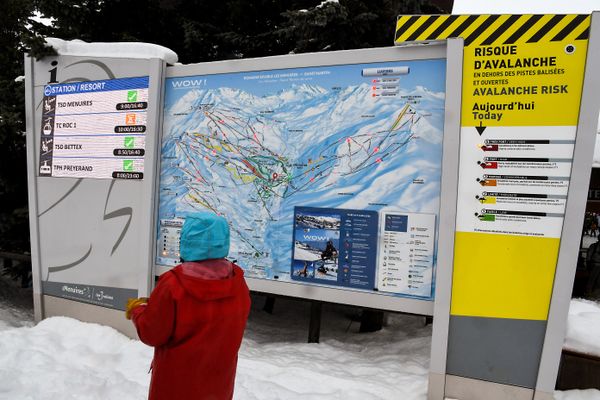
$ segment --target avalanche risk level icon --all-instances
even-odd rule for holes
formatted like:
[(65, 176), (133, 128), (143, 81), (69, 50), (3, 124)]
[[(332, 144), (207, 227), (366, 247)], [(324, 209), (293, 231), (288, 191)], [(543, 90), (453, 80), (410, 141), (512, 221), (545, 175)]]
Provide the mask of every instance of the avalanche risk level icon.
[(475, 217), (477, 217), (480, 221), (489, 222), (494, 222), (495, 220), (495, 215), (493, 214), (482, 213), (482, 214), (479, 213), (475, 213)]
[(483, 151), (486, 152), (495, 152), (499, 150), (499, 148), (498, 144), (481, 144), (477, 146)]
[(496, 197), (492, 196), (488, 196), (487, 194), (483, 193), (481, 196), (477, 195), (475, 197), (480, 203), (485, 204), (496, 204)]
[(481, 179), (477, 177), (476, 181), (482, 186), (497, 186), (497, 180), (495, 179), (489, 179), (485, 177)]
[(494, 161), (495, 162), (485, 161), (478, 161), (477, 163), (481, 168), (486, 169), (497, 169), (498, 167), (498, 162)]

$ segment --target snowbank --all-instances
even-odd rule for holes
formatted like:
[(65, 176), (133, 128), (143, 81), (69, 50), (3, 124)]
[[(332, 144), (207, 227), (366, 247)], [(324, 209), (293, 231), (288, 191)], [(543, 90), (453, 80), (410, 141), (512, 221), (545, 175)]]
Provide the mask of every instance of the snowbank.
[[(426, 396), (431, 332), (431, 326), (424, 326), (422, 317), (399, 315), (390, 315), (388, 326), (378, 333), (357, 334), (356, 309), (340, 306), (324, 305), (320, 344), (306, 344), (309, 312), (309, 303), (278, 299), (273, 316), (261, 311), (263, 299), (258, 296), (255, 300), (240, 353), (235, 393), (235, 400), (312, 400), (316, 399), (425, 400)], [(63, 317), (48, 318), (33, 327), (0, 329), (0, 399), (19, 399), (54, 400), (58, 398), (102, 400), (109, 399), (146, 400), (150, 376), (148, 372), (153, 350), (138, 341), (127, 338), (111, 328)], [(0, 320), (14, 326), (31, 324), (25, 313), (5, 306), (0, 302)], [(600, 390), (573, 390), (554, 394), (557, 400), (600, 400)], [(576, 300), (572, 309), (578, 315), (598, 312), (598, 304)]]
[(575, 389), (577, 390), (572, 390), (560, 392), (561, 391), (556, 391), (554, 395), (555, 400), (600, 400), (600, 391), (593, 389), (579, 390)]
[(100, 57), (147, 58), (159, 58), (163, 59), (169, 64), (173, 64), (178, 61), (178, 57), (176, 53), (165, 47), (155, 44), (136, 42), (119, 42), (109, 43), (99, 42), (89, 43), (79, 40), (66, 41), (58, 38), (46, 38), (46, 43), (51, 46), (61, 55)]
[(83, 323), (73, 319), (62, 317), (55, 317), (44, 320), (34, 327), (7, 330), (0, 333), (0, 399), (19, 399), (54, 400), (58, 398), (87, 399), (146, 399), (149, 382), (148, 368), (151, 358), (151, 350), (139, 341), (131, 340), (111, 328), (94, 324)]
[(573, 299), (570, 304), (564, 348), (570, 350), (593, 355), (600, 357), (600, 304), (595, 302), (581, 299)]
[(357, 334), (358, 323), (349, 321), (348, 314), (354, 309), (334, 306), (324, 308), (320, 344), (306, 344), (309, 308), (308, 303), (284, 302), (277, 299), (274, 315), (258, 312), (252, 314), (241, 351), (236, 386), (236, 399), (243, 400), (249, 399), (272, 400), (325, 399), (364, 400), (393, 399), (414, 400), (426, 398), (430, 344), (431, 326), (425, 327), (423, 317), (392, 315), (388, 326), (379, 332), (368, 334)]
[[(309, 310), (309, 303), (277, 301), (274, 316), (260, 311), (261, 298), (252, 313), (241, 350), (236, 383), (235, 399), (287, 399), (385, 399), (424, 400), (426, 396), (431, 327), (424, 327), (422, 318), (411, 316), (393, 316), (390, 325), (381, 332), (369, 334), (357, 334), (358, 324), (347, 317), (355, 310), (346, 308), (324, 309), (321, 344), (306, 344)], [(149, 382), (148, 370), (153, 350), (138, 341), (128, 339), (111, 328), (63, 317), (45, 319), (35, 327), (0, 331), (0, 399), (22, 399), (53, 400), (57, 398), (142, 400), (146, 398)]]

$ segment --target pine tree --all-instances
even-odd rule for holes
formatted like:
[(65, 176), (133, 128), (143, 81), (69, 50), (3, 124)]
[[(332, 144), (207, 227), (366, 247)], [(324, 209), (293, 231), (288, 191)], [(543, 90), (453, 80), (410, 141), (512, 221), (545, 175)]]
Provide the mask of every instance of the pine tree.
[[(30, 249), (29, 242), (29, 230), (27, 200), (27, 170), (25, 140), (25, 110), (23, 64), (25, 47), (32, 49), (39, 54), (47, 54), (40, 34), (45, 32), (42, 24), (31, 20), (35, 8), (31, 0), (0, 0), (0, 7), (2, 14), (2, 27), (0, 31), (0, 100), (0, 205), (0, 252), (28, 253)], [(4, 273), (26, 282), (26, 277), (30, 268), (29, 262), (11, 263)]]
[[(257, 57), (293, 53), (386, 46), (393, 45), (395, 21), (398, 14), (441, 13), (440, 8), (429, 1), (446, 6), (448, 12), (452, 0), (325, 0), (92, 0), (0, 0), (0, 9), (3, 15), (0, 35), (0, 157), (0, 251), (29, 252), (29, 235), (25, 139), (24, 80), (15, 78), (23, 75), (23, 55), (26, 50), (38, 58), (53, 52), (44, 45), (43, 36), (53, 36), (67, 40), (76, 39), (99, 42), (138, 41), (158, 44), (170, 48), (178, 54), (181, 62), (188, 63), (238, 58)], [(8, 271), (13, 277), (27, 272), (27, 266), (14, 264)], [(46, 26), (32, 19), (36, 12), (53, 20), (52, 26)]]
[(293, 53), (325, 51), (389, 46), (393, 45), (396, 17), (402, 14), (443, 13), (437, 6), (421, 0), (374, 0), (370, 1), (350, 0), (329, 1), (322, 2), (313, 8), (288, 11), (284, 13), (286, 20), (285, 27), (280, 31), (281, 35), (293, 43)]

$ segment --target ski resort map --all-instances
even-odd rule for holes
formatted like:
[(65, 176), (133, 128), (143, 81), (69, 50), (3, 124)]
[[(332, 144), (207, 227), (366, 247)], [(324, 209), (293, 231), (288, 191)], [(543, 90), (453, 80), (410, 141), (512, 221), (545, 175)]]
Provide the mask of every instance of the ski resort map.
[(374, 291), (384, 294), (431, 298), (435, 265), (436, 226), (439, 209), (446, 66), (444, 58), (244, 72), (168, 78), (166, 84), (162, 146), (157, 251), (157, 264), (171, 266), (179, 264), (179, 233), (186, 214), (197, 211), (212, 211), (226, 218), (231, 227), (231, 247), (229, 258), (245, 269), (245, 276)]

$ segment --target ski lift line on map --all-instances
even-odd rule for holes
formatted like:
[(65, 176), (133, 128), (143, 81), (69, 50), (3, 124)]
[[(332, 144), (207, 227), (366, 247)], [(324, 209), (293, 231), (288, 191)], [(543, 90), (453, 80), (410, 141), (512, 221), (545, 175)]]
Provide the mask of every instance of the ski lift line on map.
[[(380, 162), (391, 153), (397, 151), (409, 142), (414, 136), (412, 133), (404, 142), (398, 144), (398, 147), (390, 149), (395, 143), (389, 144), (382, 152), (381, 147), (383, 143), (382, 141), (376, 148), (380, 150), (374, 152), (368, 155), (370, 156), (364, 160), (356, 167), (355, 171), (357, 172), (361, 170), (363, 165), (368, 162), (369, 159), (377, 153), (380, 153), (381, 155), (379, 158)], [(395, 136), (396, 134), (389, 133), (388, 137)], [(367, 166), (374, 166), (373, 162)]]
[[(181, 145), (182, 144), (178, 144), (178, 145), (181, 149), (182, 152), (194, 169), (199, 177), (203, 180), (201, 181), (206, 181), (202, 173), (198, 168), (195, 163), (193, 159)], [(190, 174), (191, 177), (197, 179), (195, 175)]]
[[(387, 130), (387, 135), (380, 140), (379, 144), (371, 154), (368, 149), (365, 149), (364, 145), (360, 143), (353, 138), (351, 140), (362, 149), (368, 156), (372, 156), (379, 150), (381, 146), (390, 135), (388, 134), (393, 131), (401, 128), (410, 122), (415, 122), (412, 118), (401, 123), (402, 118), (406, 115), (406, 112), (410, 109), (410, 105), (406, 104), (401, 111), (389, 130)], [(254, 142), (258, 141), (256, 132), (249, 124), (248, 127), (253, 133)], [(225, 118), (234, 118), (230, 116), (219, 115), (215, 113), (222, 121)], [(352, 155), (357, 154), (352, 152), (351, 148), (349, 148), (349, 157), (352, 161)], [(244, 135), (229, 125), (228, 127), (244, 137)], [(388, 155), (384, 153), (378, 160), (379, 162)], [(270, 149), (264, 147), (261, 143), (257, 143), (265, 150), (270, 151)], [(252, 172), (256, 174), (256, 171), (251, 168)], [(368, 161), (366, 159), (361, 165)], [(371, 145), (369, 140), (369, 150)], [(220, 126), (217, 129), (222, 130)], [(214, 119), (210, 119), (214, 122)], [(365, 136), (364, 134), (359, 136)], [(372, 163), (368, 165), (374, 165)]]
[[(399, 123), (406, 113), (409, 108), (410, 107), (408, 103), (407, 103), (400, 112), (398, 116), (390, 128), (387, 132), (387, 133), (382, 139), (381, 137), (380, 144), (377, 146), (380, 147), (383, 142), (387, 140), (390, 135), (396, 130), (395, 128), (397, 127)], [(408, 119), (406, 122), (397, 129), (403, 128), (402, 127), (412, 119)], [(414, 122), (413, 124), (410, 125), (414, 125)]]
[(244, 159), (240, 161), (242, 161), (250, 170), (253, 174), (262, 179), (265, 180), (265, 177), (261, 174), (258, 171), (250, 162), (245, 159)]
[[(376, 132), (374, 137), (374, 133), (355, 135), (348, 139), (349, 149), (347, 155), (320, 156), (318, 163), (297, 175), (287, 177), (288, 186), (282, 196), (275, 191), (272, 187), (281, 186), (284, 180), (277, 180), (275, 172), (272, 180), (259, 171), (256, 166), (245, 158), (241, 160), (231, 160), (217, 153), (213, 141), (217, 141), (221, 148), (225, 148), (229, 152), (236, 152), (243, 157), (250, 155), (265, 157), (254, 149), (232, 143), (225, 129), (231, 130), (231, 137), (236, 137), (259, 145), (262, 150), (268, 152), (285, 167), (284, 159), (261, 144), (256, 131), (246, 120), (244, 127), (238, 123), (239, 119), (222, 113), (204, 113), (210, 120), (209, 128), (216, 130), (215, 134), (221, 133), (222, 138), (216, 135), (212, 137), (198, 134), (194, 137), (187, 135), (193, 143), (189, 146), (195, 149), (199, 148), (212, 152), (212, 156), (223, 161), (224, 165), (231, 164), (236, 173), (228, 169), (230, 173), (230, 178), (235, 185), (240, 183), (233, 178), (240, 179), (249, 173), (259, 178), (262, 182), (251, 182), (254, 186), (264, 207), (268, 212), (268, 207), (264, 200), (272, 196), (281, 197), (288, 197), (303, 190), (324, 178), (324, 174), (335, 168), (337, 162), (343, 158), (349, 158), (352, 164), (352, 157), (362, 151), (369, 157), (349, 172), (341, 175), (345, 176), (353, 174), (382, 161), (392, 152), (396, 151), (412, 139), (412, 135), (405, 141), (399, 144), (393, 143), (384, 147), (383, 144), (391, 137), (398, 135), (397, 131), (410, 123), (415, 124), (414, 112), (409, 120), (402, 121), (410, 107), (406, 104), (392, 124), (389, 129)], [(302, 178), (316, 170), (321, 170), (298, 187), (293, 181)], [(374, 140), (379, 139), (379, 133), (385, 133), (384, 137), (379, 140), (379, 146), (376, 146), (372, 152), (370, 150)], [(196, 170), (201, 174), (186, 150), (182, 151)], [(380, 156), (375, 161), (371, 160), (372, 156), (379, 152)], [(360, 149), (352, 151), (351, 141)], [(364, 138), (368, 137), (367, 141), (360, 143), (357, 138)], [(247, 168), (240, 168), (239, 161)], [(236, 126), (242, 127), (243, 132), (239, 131)], [(248, 130), (252, 132), (252, 136), (248, 135)], [(200, 140), (198, 136), (203, 137), (204, 142)], [(270, 182), (276, 183), (271, 187)], [(225, 122), (228, 120), (233, 121), (232, 123)], [(214, 159), (212, 165), (216, 165)], [(186, 171), (188, 175), (192, 174)]]
[(265, 254), (265, 251), (257, 248), (253, 243), (253, 242), (245, 237), (241, 232), (241, 231), (234, 227), (230, 225), (232, 231), (236, 233), (241, 240), (248, 245), (253, 249), (261, 256)]
[(259, 189), (259, 188), (255, 183), (255, 188), (257, 193), (259, 194), (258, 198), (261, 202), (263, 207), (263, 210), (265, 210), (269, 216), (270, 220), (274, 220), (274, 218), (270, 211), (270, 209), (266, 203), (265, 202), (263, 196), (259, 195), (261, 194), (261, 189), (266, 190), (264, 191), (270, 190), (274, 193), (273, 194), (277, 195), (277, 193), (276, 193), (270, 189), (265, 187), (264, 186)]
[[(199, 210), (204, 210), (208, 209), (217, 214), (220, 215), (219, 211), (204, 198), (195, 188), (190, 188), (195, 191), (200, 198), (204, 199), (204, 202), (200, 202), (191, 195), (190, 195), (195, 201), (195, 203), (187, 203), (193, 208)], [(251, 247), (257, 252), (262, 255), (264, 251), (259, 249), (253, 245), (252, 241), (246, 238), (241, 231), (232, 226), (228, 219), (226, 217), (230, 226), (231, 230), (235, 232), (241, 240)], [(199, 207), (203, 205), (205, 207)]]
[[(302, 177), (307, 175), (316, 168), (319, 169), (328, 163), (334, 163), (334, 164), (342, 158), (341, 156), (335, 155), (336, 156), (328, 157), (326, 160), (321, 163), (307, 169), (295, 175), (291, 176), (291, 181), (298, 178), (302, 178)], [(335, 166), (328, 166), (330, 167), (326, 167), (326, 170), (335, 168), (333, 167)]]
[[(232, 126), (224, 122), (223, 125), (232, 130), (236, 133), (241, 137), (248, 140), (252, 141), (252, 140), (256, 142), (261, 148), (269, 153), (274, 156), (279, 156), (268, 148), (263, 145), (258, 138), (258, 134), (257, 133), (252, 126), (247, 122), (245, 127), (238, 123), (237, 125), (243, 130), (249, 128), (252, 132), (252, 136), (244, 134), (244, 133)], [(218, 117), (224, 121), (227, 119), (239, 120), (239, 118), (222, 114), (215, 111), (212, 115), (214, 115)], [(214, 122), (214, 119), (210, 119)]]
[[(250, 164), (247, 160), (242, 160), (243, 162), (250, 170), (249, 172), (251, 172), (258, 177), (264, 180), (269, 180), (259, 173), (256, 168)], [(308, 173), (316, 168), (320, 168), (324, 164), (328, 162), (335, 161), (341, 157), (337, 156), (336, 158), (326, 160), (325, 162), (317, 165), (299, 175), (300, 176), (304, 175)], [(390, 152), (383, 152), (380, 158), (381, 160), (387, 156)], [(358, 141), (353, 140), (356, 144), (364, 150), (364, 146), (357, 142)], [(350, 156), (355, 154), (358, 152), (349, 151)], [(401, 147), (406, 142), (392, 150), (394, 151)], [(363, 165), (368, 160), (366, 160), (359, 165), (359, 167)], [(353, 169), (355, 172), (363, 168)], [(373, 153), (366, 153), (369, 155), (375, 154), (375, 150)], [(372, 163), (368, 165), (375, 165)], [(299, 177), (297, 176), (291, 178)], [(239, 169), (238, 174), (239, 176)]]
[(206, 202), (199, 198), (194, 196), (193, 194), (188, 194), (188, 196), (195, 202), (193, 203), (187, 203), (194, 207), (196, 203), (197, 204), (204, 206), (204, 208), (213, 210), (214, 212), (214, 209), (208, 204)]
[[(191, 140), (197, 144), (189, 144), (189, 147), (198, 150), (206, 149), (210, 154), (210, 156), (206, 155), (204, 157), (206, 160), (211, 159), (214, 166), (215, 159), (221, 160), (224, 164), (232, 162), (227, 158), (220, 154), (220, 152), (212, 146), (211, 147), (207, 146), (203, 143), (193, 138)], [(193, 161), (188, 156), (188, 160), (193, 164)]]
[[(335, 165), (324, 169), (315, 175), (310, 177), (308, 181), (304, 181), (303, 185), (298, 187), (291, 183), (289, 184), (288, 188), (291, 187), (294, 189), (291, 193), (287, 194), (287, 188), (282, 197), (285, 198), (289, 197), (299, 192), (304, 191), (308, 187), (326, 178), (324, 174), (335, 167)], [(333, 184), (330, 184), (326, 186), (327, 188)]]
[[(194, 137), (190, 137), (190, 140), (196, 144), (198, 149), (206, 149), (211, 151), (220, 151), (223, 149), (230, 152), (241, 154), (237, 146), (234, 145), (229, 141), (217, 138), (213, 138), (203, 134), (198, 133), (194, 133)], [(218, 150), (212, 142), (211, 142), (210, 146), (206, 146), (205, 142), (211, 141), (215, 140), (219, 142)], [(198, 140), (198, 137), (202, 137), (204, 140)]]
[(390, 129), (390, 131), (395, 130), (395, 128), (398, 124), (409, 108), (410, 107), (408, 103), (403, 107), (403, 108)]
[(192, 166), (196, 171), (198, 175), (204, 179), (204, 178), (201, 172), (196, 166), (192, 158), (181, 144), (182, 143), (176, 142), (177, 145)]
[[(253, 245), (252, 241), (248, 239), (243, 235), (241, 231), (232, 226), (230, 222), (228, 222), (232, 231), (234, 231), (242, 241), (246, 243), (258, 253), (261, 255), (264, 254), (264, 251), (259, 249)], [(216, 208), (208, 203), (200, 203), (202, 202), (191, 203), (187, 202), (191, 207), (200, 210), (204, 210), (208, 209), (217, 214), (220, 215), (220, 214)], [(199, 208), (198, 206), (199, 204), (205, 207)], [(201, 197), (203, 197), (197, 192), (195, 192)]]
[[(253, 157), (246, 157), (240, 161), (249, 169), (248, 173), (249, 172), (266, 181), (271, 181), (271, 179), (265, 176), (253, 165), (248, 160), (252, 160)], [(225, 157), (220, 154), (216, 154), (213, 149), (212, 154), (213, 157), (218, 158), (222, 160), (226, 163), (231, 161)], [(282, 157), (275, 156), (275, 161), (279, 162), (283, 164)], [(283, 175), (286, 171), (285, 165), (283, 165)], [(276, 180), (276, 172), (272, 175), (274, 180)], [(257, 157), (265, 158), (267, 157), (257, 154)], [(203, 143), (199, 144), (207, 148)]]
[[(270, 181), (270, 179), (261, 174), (247, 159), (241, 159), (242, 163), (251, 171), (243, 170), (245, 172), (250, 172), (261, 179), (265, 181)], [(237, 165), (219, 154), (215, 154), (215, 150), (212, 148), (212, 157), (221, 160), (226, 164), (230, 163), (234, 165), (236, 169), (237, 176), (241, 178), (242, 174), (239, 169)], [(211, 150), (211, 148), (200, 142), (194, 139), (191, 140), (195, 141), (199, 145), (206, 149)], [(196, 146), (190, 145), (191, 148)], [(188, 156), (188, 160), (192, 161)], [(236, 184), (238, 182), (232, 181)], [(213, 163), (214, 166), (214, 160)]]
[(205, 179), (204, 179), (201, 174), (199, 178), (186, 168), (185, 167), (181, 167), (181, 170), (186, 174), (193, 180), (199, 180), (197, 181), (205, 182)]
[(367, 165), (360, 165), (349, 173), (341, 174), (343, 176), (347, 176), (361, 171), (367, 168), (374, 166), (382, 161), (391, 154), (404, 146), (409, 143), (413, 136), (411, 134), (411, 137), (401, 144), (399, 144), (397, 148), (393, 149), (393, 151), (389, 151), (383, 154), (374, 161)]
[[(242, 147), (233, 144), (225, 132), (222, 126), (217, 124), (211, 116), (207, 115), (208, 117), (213, 123), (223, 136), (228, 144), (239, 149)], [(251, 141), (253, 141), (251, 137), (245, 135), (227, 124), (221, 124), (237, 133), (241, 138)], [(274, 152), (262, 145), (260, 142), (255, 142), (260, 146), (262, 150), (269, 152), (272, 156), (278, 156)], [(218, 138), (215, 139), (219, 140)]]
[[(269, 152), (272, 156), (278, 156), (273, 151), (263, 145), (258, 139), (256, 133), (252, 127), (253, 126), (248, 126), (257, 140), (253, 140), (253, 137), (245, 134), (227, 123), (223, 123), (224, 126), (232, 130), (236, 133), (241, 137), (247, 140), (254, 141), (259, 145), (262, 150)], [(224, 120), (232, 117), (224, 116), (220, 116), (216, 113), (213, 115), (219, 116), (220, 120)], [(219, 128), (222, 132), (223, 130), (220, 125)], [(210, 119), (214, 122), (212, 118)], [(240, 127), (243, 129), (245, 127)]]

